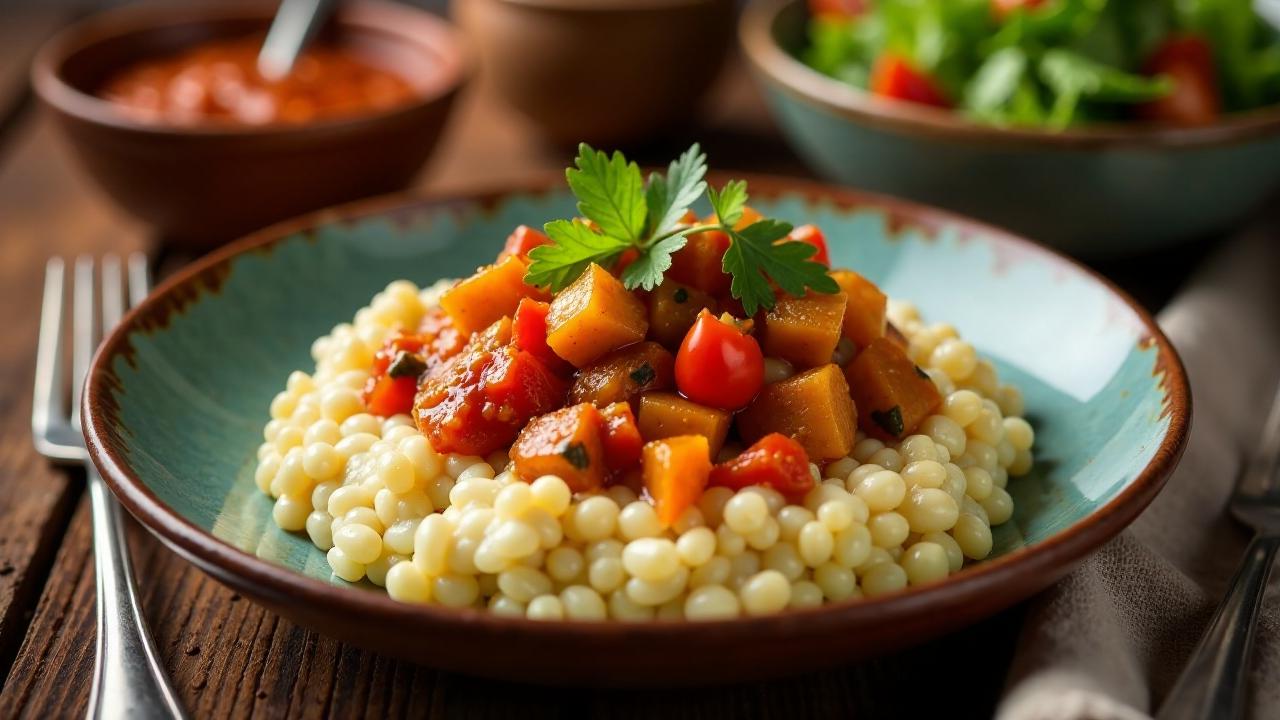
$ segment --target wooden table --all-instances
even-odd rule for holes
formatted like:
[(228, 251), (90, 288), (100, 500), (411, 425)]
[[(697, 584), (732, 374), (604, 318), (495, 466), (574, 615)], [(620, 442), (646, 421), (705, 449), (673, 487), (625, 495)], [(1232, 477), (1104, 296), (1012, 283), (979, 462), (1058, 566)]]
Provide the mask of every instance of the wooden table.
[[(534, 688), (449, 674), (360, 650), (298, 627), (250, 603), (197, 571), (135, 525), (130, 533), (144, 610), (181, 700), (194, 717), (432, 716), (443, 717), (718, 717), (763, 716), (913, 717), (934, 706), (946, 707), (950, 717), (989, 717), (999, 696), (1022, 614), (1016, 609), (929, 644), (865, 663), (768, 683), (691, 690), (626, 692)], [(87, 703), (93, 667), (94, 589), (90, 524), (82, 472), (55, 468), (34, 452), (29, 439), (30, 398), (43, 264), (49, 256), (143, 248), (155, 252), (158, 245), (145, 229), (113, 207), (75, 166), (47, 119), (35, 112), (24, 80), (33, 45), (67, 19), (58, 7), (6, 9), (0, 28), (0, 324), (6, 339), (0, 346), (0, 690), (0, 717), (80, 717)], [(482, 86), (464, 97), (441, 148), (424, 175), (423, 190), (441, 192), (493, 185), (566, 164), (567, 152), (540, 144), (528, 126), (509, 116)], [(739, 63), (733, 62), (687, 136), (701, 139), (715, 166), (804, 175), (805, 169), (779, 139)], [(1143, 263), (1118, 263), (1103, 268), (1153, 308), (1163, 304), (1209, 243), (1200, 243), (1170, 255), (1179, 271), (1154, 281), (1142, 275)], [(640, 160), (660, 164), (684, 143), (670, 142), (635, 150)], [(164, 258), (160, 273), (181, 260)]]

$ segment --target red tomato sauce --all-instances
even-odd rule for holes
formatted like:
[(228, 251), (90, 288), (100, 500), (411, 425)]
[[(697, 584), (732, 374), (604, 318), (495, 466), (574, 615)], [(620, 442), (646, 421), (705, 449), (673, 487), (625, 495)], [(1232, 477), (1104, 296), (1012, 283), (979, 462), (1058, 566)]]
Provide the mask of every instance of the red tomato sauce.
[(260, 75), (256, 66), (261, 37), (209, 41), (172, 56), (146, 60), (127, 68), (109, 80), (98, 94), (137, 120), (183, 124), (236, 124), (243, 125), (300, 124), (321, 120), (354, 116), (406, 103), (413, 97), (414, 89), (404, 78), (375, 66), (341, 48), (319, 44), (308, 48), (298, 59), (291, 74), (279, 81), (269, 81)]

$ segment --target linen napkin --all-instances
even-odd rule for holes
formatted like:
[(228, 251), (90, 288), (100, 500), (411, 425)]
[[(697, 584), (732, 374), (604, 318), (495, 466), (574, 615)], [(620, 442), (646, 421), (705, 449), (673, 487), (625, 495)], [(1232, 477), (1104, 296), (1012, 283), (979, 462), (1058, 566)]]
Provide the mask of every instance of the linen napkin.
[[(1249, 449), (1255, 445), (1280, 376), (1280, 245), (1270, 228), (1258, 228), (1223, 245), (1159, 317), (1160, 324), (1184, 359), (1192, 391), (1194, 414), (1188, 447), (1177, 470), (1151, 506), (1128, 528), (1059, 583), (1031, 601), (997, 720), (1129, 720), (1149, 717), (1166, 696), (1201, 635), (1240, 560), (1250, 535), (1226, 515), (1226, 505)], [(1275, 575), (1265, 603), (1252, 659), (1252, 718), (1280, 718), (1280, 575)]]

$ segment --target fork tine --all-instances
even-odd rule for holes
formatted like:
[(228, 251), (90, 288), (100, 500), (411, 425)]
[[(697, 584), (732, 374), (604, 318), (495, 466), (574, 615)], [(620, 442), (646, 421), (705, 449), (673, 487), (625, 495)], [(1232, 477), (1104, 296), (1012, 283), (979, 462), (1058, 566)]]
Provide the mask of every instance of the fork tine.
[(72, 359), (73, 365), (72, 387), (73, 391), (71, 411), (73, 428), (80, 429), (80, 403), (82, 388), (96, 345), (96, 308), (98, 301), (95, 294), (94, 260), (92, 256), (82, 256), (77, 259), (75, 267), (73, 302), (74, 302)]
[(102, 278), (102, 335), (104, 336), (118, 325), (124, 313), (124, 283), (122, 263), (119, 256), (112, 253), (103, 255), (101, 268)]
[(128, 258), (129, 292), (129, 299), (130, 307), (138, 306), (149, 293), (149, 275), (147, 258), (143, 252), (132, 252)]
[(65, 291), (65, 264), (61, 258), (53, 257), (47, 263), (37, 352), (32, 424), (33, 436), (39, 444), (44, 442), (53, 419), (66, 417), (66, 396), (64, 382), (64, 323), (63, 310)]

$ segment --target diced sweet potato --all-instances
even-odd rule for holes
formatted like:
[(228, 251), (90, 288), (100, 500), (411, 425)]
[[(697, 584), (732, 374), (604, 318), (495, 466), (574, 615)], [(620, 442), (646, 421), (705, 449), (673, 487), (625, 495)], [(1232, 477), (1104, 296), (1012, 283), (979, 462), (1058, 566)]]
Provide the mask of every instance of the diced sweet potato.
[(601, 407), (612, 403), (628, 401), (631, 397), (645, 391), (671, 389), (674, 385), (674, 356), (658, 343), (645, 341), (616, 350), (580, 371), (574, 381), (569, 393), (569, 401), (573, 403), (589, 402)]
[(710, 450), (707, 438), (701, 435), (688, 435), (667, 438), (650, 442), (643, 447), (643, 473), (644, 485), (653, 501), (660, 521), (667, 526), (674, 524), (687, 509), (698, 501), (707, 483), (711, 471)]
[(940, 393), (928, 375), (911, 361), (905, 351), (891, 339), (883, 338), (874, 341), (859, 353), (844, 371), (860, 414), (860, 426), (869, 435), (884, 440), (897, 440), (914, 432), (921, 422), (934, 412), (941, 403)]
[(847, 297), (847, 304), (843, 320), (843, 334), (851, 340), (859, 348), (864, 348), (876, 339), (885, 336), (887, 297), (876, 285), (857, 273), (849, 270), (836, 270), (829, 273)]
[(636, 421), (629, 404), (620, 401), (603, 408), (600, 412), (605, 424), (602, 438), (606, 462), (610, 471), (615, 474), (624, 473), (635, 468), (640, 463), (642, 447), (644, 443)]
[(785, 359), (799, 368), (810, 368), (830, 363), (841, 334), (847, 299), (844, 293), (829, 294), (810, 292), (803, 297), (781, 296), (764, 317), (762, 324), (762, 348), (765, 355)]
[(720, 231), (707, 231), (689, 235), (685, 246), (672, 255), (672, 265), (668, 272), (668, 276), (685, 285), (693, 287), (714, 296), (726, 295), (730, 288), (732, 277), (721, 269), (724, 255), (730, 244), (729, 236)]
[(507, 258), (496, 264), (483, 267), (470, 277), (460, 282), (441, 296), (440, 304), (458, 329), (465, 334), (474, 333), (487, 327), (504, 316), (513, 315), (521, 299), (527, 297), (544, 300), (547, 294), (523, 282), (527, 267), (525, 261), (515, 256)]
[(517, 474), (528, 483), (544, 475), (555, 475), (561, 477), (575, 493), (602, 487), (607, 470), (603, 440), (605, 422), (596, 407), (587, 403), (571, 406), (534, 418), (518, 435), (509, 453)]
[(700, 290), (668, 279), (651, 293), (649, 299), (649, 337), (672, 350), (677, 349), (702, 309), (709, 309), (714, 314), (718, 314), (718, 305), (714, 297)]
[(797, 440), (812, 460), (834, 459), (846, 456), (852, 450), (857, 420), (857, 411), (850, 397), (848, 384), (838, 365), (826, 364), (765, 387), (751, 404), (738, 415), (737, 428), (744, 441), (753, 443), (770, 433), (776, 432)]
[(650, 441), (682, 435), (699, 435), (707, 438), (712, 456), (717, 454), (725, 441), (730, 426), (731, 414), (726, 411), (701, 405), (672, 393), (660, 392), (651, 392), (640, 395), (638, 421), (641, 434), (646, 441)]
[(643, 340), (648, 328), (646, 308), (640, 300), (623, 286), (619, 280), (594, 262), (570, 285), (553, 299), (547, 319), (548, 333), (547, 342), (557, 355), (579, 368), (585, 367), (612, 350)]

